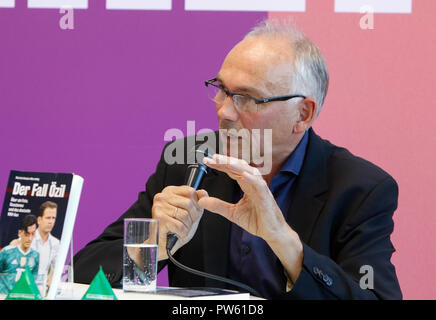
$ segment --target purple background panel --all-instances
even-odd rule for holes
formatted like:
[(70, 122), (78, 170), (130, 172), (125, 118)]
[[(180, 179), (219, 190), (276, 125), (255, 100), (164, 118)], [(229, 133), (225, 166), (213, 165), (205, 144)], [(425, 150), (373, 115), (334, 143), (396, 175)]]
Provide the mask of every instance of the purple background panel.
[[(267, 13), (215, 12), (184, 12), (184, 1), (173, 1), (173, 11), (159, 11), (105, 10), (105, 1), (94, 0), (89, 2), (89, 10), (74, 10), (74, 30), (61, 30), (59, 20), (64, 15), (55, 9), (27, 9), (25, 1), (16, 1), (16, 8), (0, 10), (0, 201), (3, 201), (10, 170), (61, 172), (73, 172), (84, 177), (85, 181), (74, 232), (75, 253), (101, 233), (105, 227), (119, 217), (136, 199), (139, 191), (144, 190), (146, 181), (153, 172), (164, 143), (164, 132), (171, 128), (180, 128), (186, 135), (186, 121), (196, 120), (196, 130), (203, 128), (217, 129), (217, 122), (213, 103), (206, 98), (203, 82), (216, 74), (227, 52), (257, 22), (266, 17)], [(159, 274), (158, 285), (167, 285), (166, 270)]]

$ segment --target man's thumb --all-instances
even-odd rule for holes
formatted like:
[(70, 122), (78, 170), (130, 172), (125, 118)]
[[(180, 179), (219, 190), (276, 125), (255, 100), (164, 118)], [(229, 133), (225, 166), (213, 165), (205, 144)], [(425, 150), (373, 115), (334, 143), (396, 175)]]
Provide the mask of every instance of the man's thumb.
[(202, 190), (198, 190), (197, 189), (196, 194), (199, 200), (200, 199), (205, 197), (209, 197), (209, 196), (206, 190), (200, 189)]

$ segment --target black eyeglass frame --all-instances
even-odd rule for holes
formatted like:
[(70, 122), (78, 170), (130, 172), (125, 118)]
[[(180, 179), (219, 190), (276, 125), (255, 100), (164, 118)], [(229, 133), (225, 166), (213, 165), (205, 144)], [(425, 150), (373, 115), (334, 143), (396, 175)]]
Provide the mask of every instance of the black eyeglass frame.
[(229, 91), (223, 87), (213, 83), (217, 81), (217, 80), (218, 79), (215, 78), (205, 81), (205, 86), (207, 87), (210, 85), (218, 89), (223, 91), (227, 96), (232, 97), (236, 95), (240, 96), (244, 96), (248, 98), (253, 100), (256, 104), (261, 104), (276, 101), (284, 101), (289, 100), (295, 98), (301, 98), (306, 99), (307, 97), (303, 95), (298, 94), (290, 95), (285, 95), (272, 97), (261, 99), (257, 99), (248, 95), (236, 93), (233, 93)]

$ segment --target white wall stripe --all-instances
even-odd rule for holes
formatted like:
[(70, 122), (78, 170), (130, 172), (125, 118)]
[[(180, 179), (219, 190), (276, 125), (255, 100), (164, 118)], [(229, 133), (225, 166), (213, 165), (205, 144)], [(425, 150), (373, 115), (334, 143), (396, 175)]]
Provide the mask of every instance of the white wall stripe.
[(185, 10), (223, 11), (283, 11), (304, 12), (306, 8), (306, 0), (185, 0)]
[(15, 0), (0, 0), (0, 8), (14, 8), (15, 6)]
[[(172, 10), (172, 0), (106, 0), (106, 9), (120, 9), (141, 10)], [(177, 0), (175, 1), (181, 1)]]
[[(302, 12), (306, 11), (306, 0), (185, 0), (185, 10), (190, 11), (200, 10), (203, 11), (273, 11), (296, 12)], [(375, 13), (412, 13), (412, 8), (413, 0), (324, 0), (327, 1), (334, 1), (334, 11), (346, 13), (361, 13), (361, 9), (370, 7), (373, 8)], [(106, 0), (106, 9), (155, 10), (172, 10), (172, 1), (184, 1), (182, 0)], [(71, 7), (77, 9), (88, 9), (88, 0), (28, 0), (28, 8), (52, 8)], [(15, 8), (15, 0), (0, 0), (0, 8)]]
[(373, 8), (375, 13), (412, 13), (412, 0), (335, 0), (335, 12), (351, 12), (360, 13), (360, 9), (363, 7), (369, 7)]
[(75, 9), (88, 9), (88, 0), (28, 0), (28, 8), (47, 8), (58, 9), (64, 7), (69, 7)]

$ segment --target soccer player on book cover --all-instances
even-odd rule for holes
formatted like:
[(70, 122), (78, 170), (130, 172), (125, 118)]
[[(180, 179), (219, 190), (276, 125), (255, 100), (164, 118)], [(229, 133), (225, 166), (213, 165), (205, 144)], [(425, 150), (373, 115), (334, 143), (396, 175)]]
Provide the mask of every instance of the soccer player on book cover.
[(38, 273), (39, 265), (39, 253), (31, 248), (31, 245), (35, 235), (37, 220), (36, 216), (29, 214), (22, 219), (19, 229), (18, 234), (21, 240), (18, 245), (10, 245), (3, 248), (0, 252), (0, 273), (12, 274), (16, 277), (8, 278), (4, 282), (0, 282), (0, 291), (5, 290), (2, 287), (12, 288), (14, 283), (19, 279), (26, 266), (28, 266), (33, 275), (36, 277)]

